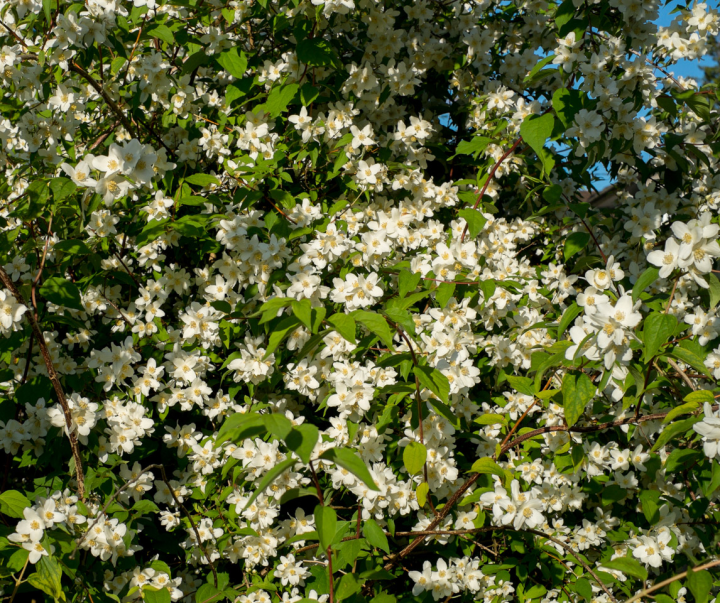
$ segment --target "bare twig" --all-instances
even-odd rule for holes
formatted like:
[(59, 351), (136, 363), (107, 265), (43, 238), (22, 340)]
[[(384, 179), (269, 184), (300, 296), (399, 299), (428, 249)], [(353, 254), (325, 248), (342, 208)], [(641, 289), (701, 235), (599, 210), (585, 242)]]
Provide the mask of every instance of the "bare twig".
[(670, 365), (680, 376), (687, 385), (694, 391), (697, 389), (696, 386), (690, 378), (682, 369), (675, 360), (669, 357), (665, 358)]
[[(644, 590), (630, 598), (624, 603), (631, 603), (649, 595), (649, 594), (666, 586), (671, 583), (686, 577), (689, 571), (685, 571), (650, 587)], [(720, 565), (720, 559), (716, 559), (693, 568), (693, 571), (699, 571)]]

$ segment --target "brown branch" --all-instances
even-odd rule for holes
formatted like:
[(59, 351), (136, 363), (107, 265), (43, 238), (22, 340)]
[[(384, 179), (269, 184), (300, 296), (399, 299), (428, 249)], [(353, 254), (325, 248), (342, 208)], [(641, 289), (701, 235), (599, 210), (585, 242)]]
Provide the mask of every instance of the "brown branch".
[(146, 467), (139, 472), (138, 477), (129, 480), (112, 495), (105, 504), (95, 520), (81, 536), (76, 542), (76, 548), (71, 555), (69, 559), (73, 559), (78, 549), (92, 529), (96, 525), (102, 520), (110, 504), (116, 500), (120, 494), (141, 478), (146, 473), (153, 469), (159, 469), (161, 473), (161, 479), (166, 484), (175, 503), (184, 512), (188, 519), (198, 542), (198, 546), (202, 551), (210, 566), (214, 576), (215, 585), (217, 586), (218, 580), (216, 570), (202, 542), (196, 525), (189, 512), (185, 507), (178, 499), (166, 475), (164, 465), (160, 464), (153, 464)]
[[(599, 424), (584, 426), (574, 426), (570, 428), (563, 425), (549, 426), (543, 427), (524, 434), (516, 438), (505, 446), (501, 451), (504, 452), (521, 443), (538, 435), (553, 432), (589, 433), (599, 431), (613, 427), (631, 424), (639, 424), (647, 421), (661, 419), (667, 416), (672, 410), (664, 412), (655, 413), (638, 417), (632, 417)], [(688, 414), (695, 415), (699, 414), (704, 411), (700, 409)], [(715, 404), (714, 409), (720, 408), (720, 404)]]
[(607, 264), (607, 256), (603, 251), (595, 235), (589, 225), (585, 222), (584, 218), (580, 217), (581, 221), (587, 230), (594, 242), (604, 262)]
[[(598, 431), (612, 427), (638, 423), (663, 418), (668, 415), (671, 411), (656, 413), (635, 418), (622, 419), (595, 425), (575, 427), (569, 428), (563, 425), (548, 426), (531, 431), (516, 438), (502, 447), (501, 454), (524, 441), (541, 434), (560, 431), (569, 432), (585, 433)], [(450, 512), (453, 507), (463, 495), (479, 478), (481, 474), (477, 473), (471, 476), (453, 495), (441, 510), (438, 515), (427, 527), (427, 531), (431, 533)], [(426, 536), (426, 533), (419, 533), (417, 538), (398, 553), (391, 557), (389, 561), (384, 567), (389, 572), (401, 559), (409, 554), (422, 543)], [(703, 410), (698, 410), (688, 414), (695, 415), (700, 414)], [(720, 404), (716, 404), (713, 409), (720, 408)]]
[[(76, 431), (72, 428), (72, 418), (65, 394), (53, 364), (51, 356), (38, 323), (29, 307), (26, 315), (29, 321), (45, 363), (49, 378), (53, 385), (58, 401), (62, 408), (75, 464), (78, 491), (82, 500), (85, 498), (84, 477)], [(24, 299), (3, 267), (0, 265), (0, 279), (4, 285), (13, 295), (20, 304), (27, 306)]]
[(693, 382), (689, 377), (681, 368), (676, 362), (675, 360), (669, 357), (665, 357), (667, 361), (673, 369), (675, 369), (686, 384), (694, 391), (696, 391), (696, 386)]
[(95, 150), (98, 147), (111, 135), (120, 124), (120, 120), (116, 120), (107, 131), (102, 134), (94, 141), (90, 147), (88, 147), (88, 152)]
[[(384, 532), (386, 536), (395, 537), (407, 537), (418, 536), (422, 537), (438, 535), (445, 536), (458, 536), (488, 532), (503, 531), (509, 531), (521, 533), (529, 533), (546, 539), (562, 547), (577, 560), (578, 563), (591, 575), (610, 598), (613, 602), (617, 603), (617, 601), (610, 591), (588, 564), (584, 562), (571, 546), (540, 531), (532, 529), (515, 529), (509, 526), (487, 526), (485, 527), (463, 530), (434, 530), (430, 529), (421, 531), (397, 532), (394, 535), (389, 532)], [(312, 544), (294, 551), (299, 554), (299, 553), (317, 549), (320, 544)], [(341, 542), (355, 540), (360, 537), (356, 535), (343, 538)]]
[[(473, 209), (477, 209), (477, 208), (485, 193), (497, 170), (507, 157), (512, 154), (523, 140), (520, 136), (515, 142), (500, 158), (493, 166), (490, 171), (487, 179), (482, 189), (479, 193), (474, 206)], [(461, 243), (463, 243), (468, 229), (467, 221), (461, 237)]]
[(68, 70), (76, 73), (84, 79), (94, 88), (116, 115), (126, 129), (133, 137), (138, 138), (137, 133), (124, 113), (104, 89), (101, 84), (96, 81), (88, 72), (74, 62), (68, 64)]
[[(424, 446), (424, 430), (422, 412), (422, 402), (419, 379), (417, 374), (414, 374), (415, 380), (415, 394), (418, 418), (418, 427), (421, 444)], [(417, 358), (414, 349), (410, 340), (400, 325), (390, 321), (398, 334), (405, 342), (409, 349), (414, 367), (418, 366)], [(428, 491), (427, 501), (434, 515), (438, 515)], [(424, 482), (428, 483), (427, 458), (423, 467)]]
[[(630, 598), (624, 603), (631, 603), (638, 600), (663, 587), (675, 581), (685, 578), (688, 574), (688, 570), (665, 580), (655, 585), (644, 590)], [(693, 568), (693, 571), (699, 571), (720, 565), (720, 559), (716, 559)]]

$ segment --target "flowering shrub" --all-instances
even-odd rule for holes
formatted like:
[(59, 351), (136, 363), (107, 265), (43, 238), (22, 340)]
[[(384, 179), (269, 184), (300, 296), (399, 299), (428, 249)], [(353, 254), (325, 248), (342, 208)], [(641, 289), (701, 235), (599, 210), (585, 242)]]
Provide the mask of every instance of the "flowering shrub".
[[(658, 0), (579, 1), (170, 0), (0, 1), (0, 282), (0, 585), (6, 600), (194, 602), (412, 602), (446, 601), (615, 603), (651, 597), (659, 603), (711, 601), (717, 583), (720, 501), (720, 349), (719, 282), (720, 134), (714, 89), (672, 75), (674, 61), (704, 56), (720, 29), (718, 9), (689, 0), (669, 27), (657, 27)], [(587, 193), (605, 172), (615, 181), (610, 194), (592, 197)]]

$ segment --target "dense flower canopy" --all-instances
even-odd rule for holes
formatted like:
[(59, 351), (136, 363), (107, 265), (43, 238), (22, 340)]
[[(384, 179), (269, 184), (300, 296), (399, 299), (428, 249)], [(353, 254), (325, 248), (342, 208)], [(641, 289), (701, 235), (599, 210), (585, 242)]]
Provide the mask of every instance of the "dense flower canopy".
[[(614, 603), (652, 595), (658, 603), (711, 601), (719, 566), (720, 397), (720, 279), (720, 134), (715, 88), (673, 75), (673, 63), (712, 53), (720, 23), (716, 5), (688, 0), (668, 27), (656, 26), (661, 0), (172, 0), (0, 1), (0, 468), (0, 587), (11, 602), (31, 593), (51, 601), (295, 603), (301, 601), (376, 603), (448, 601)], [(601, 180), (613, 182), (610, 192), (591, 194)]]

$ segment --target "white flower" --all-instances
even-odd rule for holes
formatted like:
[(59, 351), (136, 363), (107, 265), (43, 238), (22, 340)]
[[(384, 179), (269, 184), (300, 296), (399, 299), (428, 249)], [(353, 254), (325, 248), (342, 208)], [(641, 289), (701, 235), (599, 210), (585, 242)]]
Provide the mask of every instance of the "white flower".
[(720, 461), (720, 408), (715, 415), (709, 402), (704, 403), (704, 416), (702, 421), (693, 425), (693, 430), (703, 437), (703, 449), (706, 456), (711, 459), (717, 457)]
[(662, 278), (668, 278), (673, 271), (678, 265), (680, 258), (680, 253), (681, 247), (674, 238), (670, 238), (666, 241), (664, 250), (656, 250), (649, 253), (647, 257), (648, 262), (660, 268), (659, 275)]

